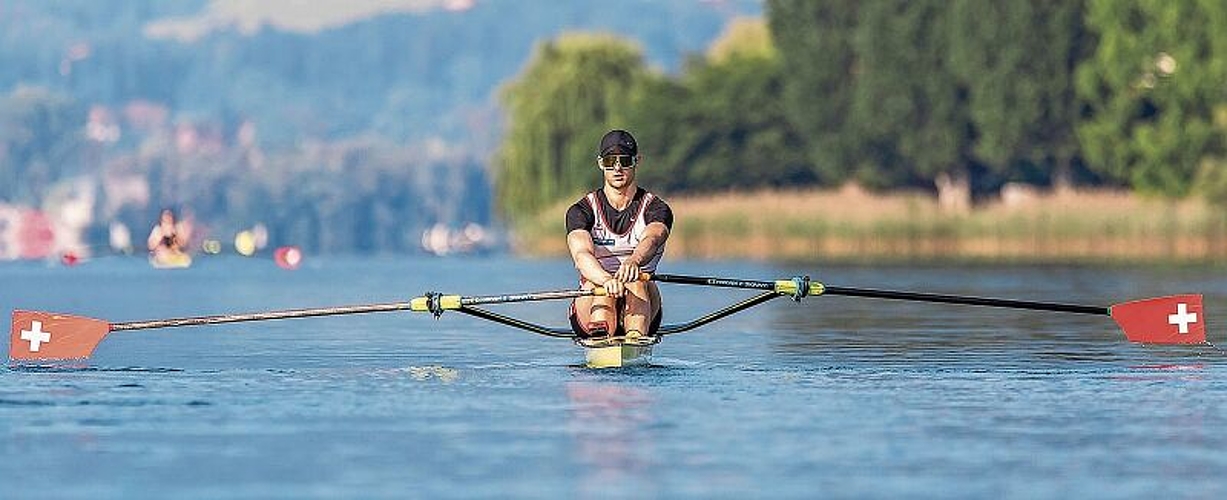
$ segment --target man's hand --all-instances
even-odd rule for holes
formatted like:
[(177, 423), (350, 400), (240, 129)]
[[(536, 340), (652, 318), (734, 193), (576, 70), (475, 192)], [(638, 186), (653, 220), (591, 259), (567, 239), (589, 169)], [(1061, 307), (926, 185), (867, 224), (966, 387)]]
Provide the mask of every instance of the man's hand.
[(609, 297), (620, 298), (626, 294), (625, 285), (620, 280), (612, 276), (605, 281), (606, 282), (602, 285)]
[(623, 283), (629, 283), (639, 280), (641, 271), (639, 265), (630, 259), (628, 259), (622, 263), (614, 274), (614, 278)]

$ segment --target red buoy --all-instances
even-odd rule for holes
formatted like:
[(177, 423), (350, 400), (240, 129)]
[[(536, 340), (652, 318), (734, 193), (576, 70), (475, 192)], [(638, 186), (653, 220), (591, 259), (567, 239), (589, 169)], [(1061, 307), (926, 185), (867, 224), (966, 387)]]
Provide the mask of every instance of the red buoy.
[(274, 253), (274, 259), (277, 265), (283, 269), (292, 270), (297, 269), (301, 263), (302, 259), (302, 252), (298, 247), (292, 246), (284, 246), (276, 249)]

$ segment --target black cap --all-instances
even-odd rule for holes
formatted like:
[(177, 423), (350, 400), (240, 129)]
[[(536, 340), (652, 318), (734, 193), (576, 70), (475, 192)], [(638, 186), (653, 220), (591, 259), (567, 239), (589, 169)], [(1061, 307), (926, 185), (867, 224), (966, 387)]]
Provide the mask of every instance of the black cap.
[(605, 156), (611, 154), (617, 154), (637, 156), (637, 145), (633, 136), (625, 130), (615, 129), (605, 134), (600, 143), (599, 156)]

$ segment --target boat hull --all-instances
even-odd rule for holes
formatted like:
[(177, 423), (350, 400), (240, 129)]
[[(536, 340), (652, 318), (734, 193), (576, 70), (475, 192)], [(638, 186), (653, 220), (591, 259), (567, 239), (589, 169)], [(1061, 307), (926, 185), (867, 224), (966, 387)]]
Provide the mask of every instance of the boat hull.
[(185, 253), (175, 253), (164, 252), (160, 253), (156, 253), (150, 256), (149, 261), (152, 267), (159, 269), (181, 269), (190, 267), (192, 263), (192, 257)]
[(585, 347), (585, 362), (587, 367), (596, 369), (646, 365), (650, 363), (652, 352), (652, 345), (617, 344), (603, 347)]

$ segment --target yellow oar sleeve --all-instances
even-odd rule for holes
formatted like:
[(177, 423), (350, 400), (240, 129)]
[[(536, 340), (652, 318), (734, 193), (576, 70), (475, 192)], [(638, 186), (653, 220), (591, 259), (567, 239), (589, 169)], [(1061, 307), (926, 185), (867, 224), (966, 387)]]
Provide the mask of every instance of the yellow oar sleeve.
[[(776, 280), (774, 283), (774, 291), (780, 294), (798, 296), (798, 282), (794, 280)], [(803, 295), (812, 296), (821, 295), (825, 292), (825, 288), (823, 284), (818, 282), (810, 282), (808, 293)]]
[[(461, 308), (461, 295), (444, 295), (439, 297), (439, 304), (442, 310), (456, 310)], [(420, 312), (429, 312), (429, 297), (417, 297), (410, 300), (411, 311)]]

